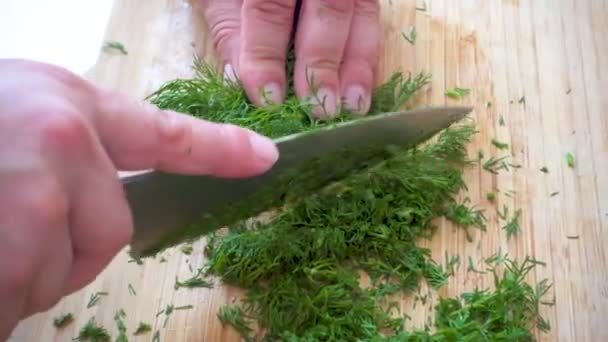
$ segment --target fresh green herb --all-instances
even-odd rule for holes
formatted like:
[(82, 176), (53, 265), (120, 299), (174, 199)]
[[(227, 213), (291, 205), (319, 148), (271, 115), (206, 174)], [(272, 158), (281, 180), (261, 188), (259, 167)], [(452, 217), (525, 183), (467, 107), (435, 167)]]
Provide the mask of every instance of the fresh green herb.
[(153, 336), (152, 342), (160, 342), (160, 332), (158, 331), (156, 331)]
[(252, 336), (253, 332), (249, 318), (243, 312), (240, 307), (232, 305), (234, 306), (225, 306), (220, 309), (217, 315), (223, 326), (227, 324), (233, 327), (237, 331), (238, 331), (245, 341), (249, 342), (254, 340)]
[(186, 245), (181, 248), (182, 253), (184, 253), (186, 255), (191, 255), (193, 251), (193, 246), (191, 245)]
[(521, 213), (522, 213), (521, 209), (518, 209), (514, 214), (514, 216), (508, 221), (506, 225), (501, 228), (506, 231), (507, 235), (507, 239), (509, 239), (514, 236), (518, 234), (520, 230), (520, 224), (519, 222), (521, 217)]
[(132, 256), (132, 258), (128, 260), (128, 263), (132, 263), (134, 262), (138, 265), (143, 265), (143, 261), (142, 258), (138, 257)]
[(129, 283), (128, 286), (129, 293), (134, 296), (138, 295), (137, 294), (135, 290), (132, 285), (132, 284)]
[(485, 156), (483, 150), (480, 149), (478, 152), (478, 160), (481, 161)]
[(192, 305), (188, 305), (175, 307), (173, 304), (168, 304), (165, 309), (164, 309), (156, 314), (156, 317), (160, 316), (161, 314), (165, 314), (165, 320), (163, 324), (163, 327), (165, 327), (171, 314), (174, 312), (172, 311), (179, 310), (192, 309), (193, 307)]
[(117, 51), (125, 55), (129, 54), (128, 53), (125, 47), (122, 43), (115, 41), (107, 41), (104, 46), (104, 49), (108, 51)]
[(176, 290), (180, 288), (212, 288), (213, 284), (206, 280), (202, 278), (201, 274), (203, 269), (201, 268), (191, 277), (183, 281), (179, 281), (178, 277), (176, 275), (176, 279), (174, 287)]
[(124, 310), (122, 309), (121, 309), (115, 314), (114, 319), (116, 323), (118, 332), (119, 333), (116, 342), (128, 342), (128, 338), (126, 333), (127, 329), (124, 320), (126, 318), (126, 314)]
[(505, 192), (505, 196), (512, 198), (515, 196), (516, 192), (514, 190), (510, 190)]
[(454, 223), (458, 226), (464, 228), (467, 235), (467, 240), (472, 241), (472, 239), (467, 228), (470, 227), (475, 227), (483, 231), (486, 229), (486, 218), (483, 213), (483, 210), (471, 208), (466, 205), (471, 201), (467, 197), (463, 204), (453, 203), (447, 207), (447, 209), (444, 215), (448, 220)]
[(554, 197), (560, 194), (558, 193), (560, 192), (554, 192), (550, 194), (550, 197)]
[(67, 313), (55, 318), (53, 321), (54, 326), (58, 328), (62, 328), (68, 325), (72, 322), (74, 321), (74, 317), (72, 313)]
[(525, 96), (522, 96), (518, 101), (519, 104), (523, 104), (525, 107), (526, 101), (526, 100)]
[(489, 101), (487, 103), (487, 108), (491, 108), (493, 104), (491, 103), (493, 102)]
[(107, 296), (108, 294), (108, 292), (102, 291), (98, 292), (97, 292), (91, 295), (89, 301), (87, 305), (87, 308), (90, 308), (94, 306), (98, 303), (101, 298), (101, 296)]
[(152, 329), (150, 324), (144, 322), (140, 322), (134, 333), (134, 335), (139, 335), (147, 333), (151, 331)]
[(501, 126), (505, 126), (505, 121), (503, 116), (501, 114), (499, 117), (499, 125)]
[(504, 150), (509, 148), (509, 144), (501, 142), (495, 138), (494, 137), (491, 141), (492, 144), (497, 148), (501, 150)]
[(473, 260), (471, 256), (468, 256), (468, 261), (467, 272), (472, 272), (481, 274), (485, 274), (487, 272), (478, 270), (475, 267)]
[(81, 328), (77, 337), (73, 338), (73, 341), (80, 341), (103, 342), (110, 341), (111, 337), (107, 329), (102, 326), (97, 325), (94, 318), (91, 318), (86, 324), (86, 325)]
[(402, 37), (408, 42), (412, 45), (415, 45), (417, 37), (417, 32), (415, 27), (413, 26), (412, 26), (407, 34), (404, 32), (402, 32)]
[(164, 263), (168, 261), (166, 259), (163, 255), (163, 257), (161, 257), (159, 261), (160, 263)]
[(539, 170), (544, 173), (549, 173), (549, 171), (547, 167), (545, 166), (544, 166)]
[(492, 201), (494, 201), (496, 197), (495, 193), (491, 191), (488, 191), (486, 195), (487, 200)]
[(509, 211), (507, 206), (505, 205), (503, 205), (503, 210), (501, 213), (500, 210), (497, 210), (497, 214), (499, 218), (506, 221), (508, 216)]
[(468, 95), (470, 93), (470, 89), (467, 89), (456, 87), (451, 89), (446, 90), (445, 95), (451, 98), (458, 99)]
[(566, 90), (566, 95), (569, 95), (572, 91), (571, 87), (570, 89), (569, 87), (567, 91)]
[(570, 152), (569, 151), (566, 155), (567, 166), (568, 165), (571, 169), (572, 168), (575, 166), (575, 160), (574, 155)]
[(572, 236), (567, 236), (567, 239), (571, 239), (575, 240), (579, 239), (579, 235), (574, 235)]
[(452, 256), (452, 257), (448, 259), (447, 250), (445, 253), (445, 264), (446, 272), (449, 276), (453, 276), (460, 265), (460, 257), (458, 256)]
[(498, 174), (499, 169), (500, 170), (504, 170), (509, 171), (509, 166), (505, 161), (505, 159), (509, 157), (508, 156), (504, 156), (499, 158), (490, 157), (483, 165), (483, 169), (494, 174)]

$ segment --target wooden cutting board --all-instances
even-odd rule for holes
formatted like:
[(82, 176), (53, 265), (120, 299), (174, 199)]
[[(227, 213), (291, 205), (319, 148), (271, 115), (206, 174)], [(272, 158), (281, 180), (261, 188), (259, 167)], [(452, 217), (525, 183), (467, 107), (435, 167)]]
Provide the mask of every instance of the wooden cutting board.
[[(608, 2), (602, 0), (426, 0), (426, 11), (424, 1), (404, 0), (382, 1), (382, 16), (385, 37), (380, 72), (384, 78), (395, 70), (432, 72), (432, 84), (416, 100), (417, 104), (445, 105), (455, 103), (473, 105), (480, 132), (470, 148), (471, 154), (483, 149), (487, 157), (501, 155), (489, 142), (494, 138), (510, 143), (514, 160), (523, 167), (516, 171), (494, 175), (479, 168), (468, 171), (469, 198), (486, 212), (489, 222), (487, 233), (475, 233), (473, 243), (468, 243), (463, 233), (444, 225), (432, 242), (426, 243), (441, 264), (445, 251), (466, 260), (469, 255), (477, 262), (501, 249), (513, 257), (524, 258), (527, 254), (547, 263), (532, 274), (529, 281), (547, 278), (554, 284), (555, 306), (543, 306), (542, 312), (553, 328), (550, 333), (537, 335), (543, 341), (608, 341), (608, 258), (608, 126), (608, 24)], [(217, 285), (214, 289), (174, 290), (175, 277), (182, 279), (190, 275), (189, 266), (196, 268), (204, 265), (203, 242), (195, 245), (194, 253), (188, 257), (176, 249), (166, 252), (167, 263), (151, 260), (142, 265), (130, 263), (126, 254), (120, 254), (94, 283), (58, 303), (53, 309), (22, 322), (11, 341), (69, 341), (92, 316), (115, 334), (114, 313), (123, 307), (127, 314), (127, 327), (131, 333), (139, 321), (151, 322), (161, 341), (239, 341), (238, 335), (228, 327), (224, 328), (216, 318), (216, 311), (239, 294), (239, 290)], [(198, 13), (184, 0), (116, 1), (107, 32), (107, 39), (123, 42), (128, 51), (127, 56), (102, 53), (88, 77), (99, 85), (116, 89), (141, 99), (169, 79), (191, 76), (191, 64), (194, 53), (215, 60), (212, 42)], [(475, 287), (492, 285), (488, 276), (466, 271), (465, 261), (451, 281), (439, 294), (453, 296)], [(507, 242), (497, 220), (496, 207), (522, 208), (522, 232), (518, 238)], [(403, 307), (419, 327), (423, 325), (430, 310), (428, 305), (411, 311), (411, 299), (405, 299)], [(52, 318), (63, 312), (73, 312), (77, 318), (73, 324), (60, 331), (53, 327)], [(443, 95), (445, 89), (456, 86), (472, 89), (471, 95), (457, 103)], [(193, 310), (175, 311), (164, 328), (164, 316), (155, 317), (167, 304), (194, 305)], [(405, 42), (400, 34), (416, 27), (418, 36), (415, 46)], [(108, 291), (96, 306), (86, 309), (90, 295), (98, 291)], [(495, 204), (487, 202), (484, 194), (494, 188), (501, 189)], [(568, 151), (576, 157), (576, 167), (566, 166), (565, 156)], [(132, 340), (150, 341), (150, 334)], [(550, 173), (539, 171), (545, 165)], [(130, 284), (137, 294), (129, 293)]]

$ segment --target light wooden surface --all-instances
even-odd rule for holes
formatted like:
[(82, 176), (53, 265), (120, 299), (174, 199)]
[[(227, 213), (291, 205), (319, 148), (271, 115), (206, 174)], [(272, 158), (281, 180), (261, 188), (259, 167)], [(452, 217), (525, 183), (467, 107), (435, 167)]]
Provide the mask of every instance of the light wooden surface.
[[(503, 155), (489, 144), (493, 136), (512, 145), (513, 160), (523, 166), (518, 171), (493, 175), (480, 169), (469, 170), (467, 176), (470, 199), (485, 209), (490, 224), (486, 233), (474, 233), (475, 242), (468, 244), (463, 233), (443, 224), (434, 240), (427, 243), (440, 263), (446, 250), (449, 255), (460, 255), (463, 261), (455, 277), (439, 294), (452, 296), (474, 287), (491, 285), (490, 278), (466, 271), (466, 258), (471, 255), (477, 262), (501, 248), (513, 257), (532, 256), (548, 263), (531, 274), (530, 282), (548, 278), (554, 285), (555, 305), (541, 308), (553, 328), (550, 333), (537, 335), (543, 341), (608, 341), (608, 275), (606, 251), (608, 232), (608, 75), (604, 69), (608, 64), (608, 2), (601, 0), (427, 0), (427, 12), (415, 11), (424, 4), (413, 0), (382, 1), (385, 33), (381, 72), (384, 77), (397, 69), (415, 72), (424, 70), (433, 74), (432, 85), (417, 99), (418, 103), (440, 105), (454, 102), (443, 95), (445, 88), (459, 86), (472, 89), (471, 95), (460, 102), (474, 105), (480, 132), (470, 148), (472, 154), (483, 148), (487, 157)], [(238, 341), (238, 335), (229, 328), (223, 328), (215, 316), (220, 306), (231, 301), (239, 292), (235, 289), (217, 286), (213, 289), (173, 290), (175, 277), (185, 278), (190, 275), (188, 263), (195, 268), (205, 263), (200, 242), (190, 257), (176, 250), (166, 252), (167, 264), (152, 259), (141, 266), (127, 262), (128, 257), (121, 253), (93, 284), (60, 302), (54, 309), (26, 320), (16, 330), (12, 341), (69, 341), (89, 318), (94, 317), (116, 334), (113, 314), (122, 307), (127, 313), (127, 327), (131, 333), (139, 321), (148, 321), (160, 330), (161, 341)], [(193, 53), (213, 58), (212, 46), (199, 15), (183, 0), (116, 1), (106, 38), (123, 42), (129, 52), (128, 56), (102, 54), (88, 77), (98, 84), (123, 91), (138, 98), (143, 98), (163, 82), (178, 77), (189, 76)], [(506, 204), (513, 211), (519, 208), (523, 210), (521, 235), (508, 243), (497, 222), (496, 209)], [(76, 322), (58, 333), (52, 325), (52, 317), (67, 311), (76, 313)], [(164, 316), (154, 317), (169, 303), (177, 305), (192, 304), (195, 309), (175, 312), (163, 329)], [(406, 299), (403, 307), (420, 327), (425, 321), (430, 308), (418, 306), (414, 312)], [(85, 309), (89, 296), (96, 291), (109, 291), (96, 307)], [(418, 40), (414, 47), (400, 36), (413, 25), (418, 29)], [(494, 188), (503, 189), (494, 205), (485, 200), (486, 192)], [(574, 170), (566, 166), (566, 152), (573, 152), (577, 162)], [(503, 194), (508, 189), (517, 191), (512, 199)], [(136, 290), (137, 296), (129, 295), (128, 283)], [(548, 175), (539, 171), (543, 165), (549, 167)], [(150, 341), (150, 334), (133, 340)], [(567, 239), (568, 235), (580, 235), (578, 240)], [(504, 117), (505, 125), (499, 126), (500, 114)], [(525, 95), (525, 106), (517, 101)]]

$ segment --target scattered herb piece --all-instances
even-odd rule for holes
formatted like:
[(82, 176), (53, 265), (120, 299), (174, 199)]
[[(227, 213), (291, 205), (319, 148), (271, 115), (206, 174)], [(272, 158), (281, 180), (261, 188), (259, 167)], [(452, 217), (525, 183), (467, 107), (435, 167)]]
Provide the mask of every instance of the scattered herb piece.
[(569, 151), (566, 155), (567, 166), (568, 165), (571, 169), (572, 168), (575, 166), (575, 160), (574, 155), (570, 152)]
[(507, 235), (507, 239), (509, 239), (514, 236), (518, 234), (520, 230), (520, 225), (519, 221), (522, 213), (521, 209), (517, 209), (513, 217), (508, 221), (506, 225), (501, 228), (506, 231)]
[(57, 328), (62, 328), (68, 325), (72, 322), (74, 321), (74, 317), (72, 313), (67, 313), (55, 318), (53, 321), (54, 326)]
[(456, 270), (460, 267), (460, 256), (452, 256), (452, 257), (448, 259), (447, 250), (445, 253), (445, 264), (446, 272), (449, 276), (453, 276), (454, 275)]
[(478, 152), (478, 160), (480, 161), (485, 157), (484, 152), (484, 151), (480, 149)]
[(97, 292), (91, 295), (89, 301), (87, 305), (87, 308), (90, 308), (94, 306), (98, 303), (101, 298), (101, 296), (107, 296), (108, 294), (108, 292), (102, 291), (98, 292)]
[(247, 342), (255, 340), (252, 338), (253, 330), (251, 327), (251, 323), (248, 317), (243, 312), (240, 307), (234, 305), (230, 306), (225, 306), (220, 309), (217, 315), (223, 326), (227, 324), (233, 327)]
[(144, 322), (140, 322), (134, 333), (134, 335), (139, 335), (147, 333), (151, 331), (152, 329), (150, 324)]
[(474, 265), (474, 264), (473, 260), (471, 256), (468, 256), (468, 261), (467, 272), (472, 272), (481, 274), (485, 274), (487, 272), (483, 271), (477, 270)]
[(121, 309), (115, 314), (114, 319), (116, 323), (118, 332), (119, 333), (117, 338), (115, 342), (128, 342), (128, 338), (126, 333), (127, 329), (124, 320), (126, 318), (126, 314), (124, 310), (122, 309)]
[(472, 241), (472, 238), (469, 233), (468, 227), (475, 227), (483, 231), (486, 229), (486, 218), (483, 213), (483, 210), (479, 209), (475, 209), (466, 205), (471, 201), (467, 198), (463, 204), (453, 203), (449, 205), (444, 215), (448, 220), (465, 229), (468, 241)]
[(488, 192), (487, 192), (486, 196), (487, 200), (492, 201), (494, 201), (496, 197), (495, 193), (491, 191), (490, 191)]
[(132, 284), (129, 283), (128, 286), (129, 293), (134, 296), (138, 295), (137, 294), (135, 290), (132, 285)]
[(491, 103), (493, 102), (489, 101), (487, 103), (487, 108), (491, 108), (493, 104)]
[(81, 329), (78, 336), (73, 339), (73, 341), (82, 341), (103, 342), (110, 341), (111, 337), (107, 329), (102, 326), (97, 325), (94, 318), (91, 318)]
[(458, 99), (468, 95), (470, 93), (470, 89), (466, 89), (457, 87), (454, 88), (446, 90), (445, 95), (449, 97), (454, 99)]
[(509, 148), (509, 144), (501, 142), (495, 138), (494, 137), (491, 141), (492, 144), (497, 148), (501, 150), (504, 150)]
[(157, 330), (153, 336), (152, 342), (160, 342), (160, 332), (158, 331)]
[(174, 286), (175, 290), (182, 288), (212, 288), (213, 284), (206, 280), (202, 278), (201, 274), (202, 272), (202, 268), (199, 268), (196, 274), (189, 278), (183, 281), (179, 281), (178, 277), (176, 276), (175, 284)]
[(494, 174), (498, 174), (499, 169), (500, 170), (504, 170), (509, 171), (509, 166), (505, 161), (505, 159), (509, 157), (508, 156), (504, 156), (500, 158), (497, 158), (491, 157), (482, 165), (483, 169)]
[(502, 117), (502, 113), (499, 117), (499, 125), (501, 126), (505, 126), (505, 121), (503, 115)]
[(402, 35), (404, 39), (412, 45), (415, 45), (417, 37), (417, 32), (415, 27), (413, 26), (412, 26), (407, 34), (404, 32), (402, 32)]
[(164, 263), (168, 261), (167, 260), (164, 256), (162, 257), (161, 257), (159, 261), (160, 263)]
[(569, 95), (572, 91), (572, 89), (570, 88), (566, 91), (566, 95)]
[(549, 173), (549, 171), (547, 167), (545, 166), (544, 166), (539, 170), (544, 173)]
[(579, 235), (574, 235), (572, 236), (567, 236), (568, 239), (572, 239), (576, 240), (579, 239)]
[(129, 54), (128, 53), (125, 47), (122, 43), (115, 41), (107, 41), (104, 46), (104, 49), (107, 50), (113, 51), (117, 51), (125, 55)]
[(132, 257), (129, 261), (128, 259), (128, 263), (133, 263), (133, 262), (137, 264), (138, 265), (143, 265), (143, 261), (142, 258), (133, 256)]
[(550, 194), (550, 197), (554, 197), (560, 194), (558, 193), (560, 192), (554, 192)]
[(506, 221), (508, 216), (508, 212), (509, 212), (508, 208), (505, 204), (503, 207), (503, 211), (501, 213), (500, 210), (497, 210), (497, 214), (499, 218)]
[(184, 253), (186, 255), (191, 255), (193, 251), (193, 246), (191, 245), (186, 245), (181, 248), (182, 253)]
[(188, 305), (176, 307), (172, 304), (168, 304), (165, 309), (164, 309), (156, 314), (156, 318), (157, 317), (164, 313), (166, 317), (164, 323), (163, 322), (163, 327), (165, 327), (168, 321), (169, 317), (173, 312), (173, 311), (178, 310), (192, 309), (193, 307), (192, 305)]
[(518, 100), (518, 103), (524, 105), (525, 107), (526, 102), (526, 98), (527, 97), (523, 96)]

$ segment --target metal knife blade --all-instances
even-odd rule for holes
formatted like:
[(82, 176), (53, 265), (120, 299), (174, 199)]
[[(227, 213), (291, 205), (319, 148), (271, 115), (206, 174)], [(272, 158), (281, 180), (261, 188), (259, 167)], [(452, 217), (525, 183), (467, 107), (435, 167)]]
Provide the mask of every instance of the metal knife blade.
[(290, 199), (317, 191), (333, 181), (343, 178), (355, 169), (372, 165), (380, 160), (374, 160), (389, 145), (404, 146), (421, 142), (466, 116), (473, 109), (466, 107), (426, 108), (408, 111), (375, 115), (309, 132), (291, 135), (275, 140), (280, 154), (279, 159), (270, 171), (260, 176), (243, 179), (224, 179), (207, 176), (196, 176), (169, 174), (156, 171), (150, 171), (126, 177), (122, 180), (133, 217), (135, 230), (130, 253), (135, 256), (150, 256), (162, 250), (245, 219), (253, 217)]

